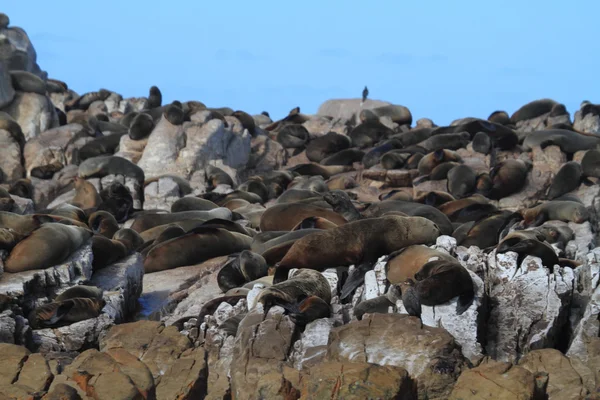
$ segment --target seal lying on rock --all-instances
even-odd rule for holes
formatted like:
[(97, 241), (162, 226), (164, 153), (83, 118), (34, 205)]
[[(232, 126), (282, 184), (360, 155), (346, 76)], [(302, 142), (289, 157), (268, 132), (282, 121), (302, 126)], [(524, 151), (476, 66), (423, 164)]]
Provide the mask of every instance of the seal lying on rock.
[(328, 268), (334, 268), (340, 266), (358, 264), (365, 262), (374, 261), (381, 256), (413, 244), (432, 244), (440, 234), (439, 228), (430, 220), (420, 217), (409, 217), (388, 216), (384, 217), (364, 219), (348, 223), (333, 229), (313, 233), (302, 238), (295, 242), (277, 267), (274, 277), (274, 284), (285, 281), (291, 268), (308, 268), (322, 271)]
[(436, 260), (425, 263), (414, 276), (415, 280), (409, 279), (401, 283), (402, 295), (402, 299), (405, 307), (409, 315), (420, 316), (421, 312), (421, 305), (433, 306), (445, 303), (458, 296), (458, 301), (456, 311), (459, 316), (469, 308), (475, 298), (474, 285), (471, 277), (469, 273), (460, 263), (455, 260)]
[(95, 287), (87, 286), (75, 286), (62, 293), (49, 303), (38, 307), (31, 311), (28, 317), (31, 327), (35, 329), (53, 327), (69, 324), (92, 318), (97, 318), (106, 304), (102, 296), (102, 290)]
[(329, 317), (331, 313), (330, 305), (331, 299), (331, 288), (326, 278), (320, 273), (316, 271), (308, 269), (303, 269), (296, 272), (291, 278), (286, 281), (275, 284), (262, 290), (257, 297), (257, 302), (263, 303), (265, 315), (272, 306), (281, 306), (289, 313), (292, 319), (299, 325), (305, 325), (316, 319)]
[(9, 272), (13, 273), (31, 270), (48, 268), (66, 261), (70, 255), (83, 245), (92, 235), (92, 231), (78, 226), (70, 226), (59, 223), (46, 223), (36, 230), (28, 237), (17, 244), (11, 252), (5, 263), (5, 272)]

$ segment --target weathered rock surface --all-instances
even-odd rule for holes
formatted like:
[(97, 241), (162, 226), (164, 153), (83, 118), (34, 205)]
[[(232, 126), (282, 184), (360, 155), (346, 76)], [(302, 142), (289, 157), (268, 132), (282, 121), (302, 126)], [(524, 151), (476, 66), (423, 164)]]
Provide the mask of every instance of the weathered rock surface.
[(13, 101), (7, 106), (3, 110), (12, 116), (20, 125), (26, 140), (33, 138), (50, 129), (58, 126), (58, 118), (56, 112), (52, 103), (48, 97), (34, 93), (16, 92)]
[(340, 362), (363, 362), (386, 366), (403, 367), (418, 384), (419, 398), (447, 398), (457, 377), (466, 366), (465, 360), (453, 337), (443, 329), (422, 325), (418, 318), (397, 314), (372, 314), (360, 320), (331, 330), (327, 354), (327, 359)]

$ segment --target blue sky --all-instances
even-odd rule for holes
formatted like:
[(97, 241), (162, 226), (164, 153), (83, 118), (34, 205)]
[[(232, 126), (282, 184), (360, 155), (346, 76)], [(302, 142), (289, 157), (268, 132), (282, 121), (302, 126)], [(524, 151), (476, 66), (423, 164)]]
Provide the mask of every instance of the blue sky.
[(375, 1), (330, 0), (293, 2), (277, 0), (187, 1), (152, 2), (127, 0), (81, 1), (63, 0), (58, 1), (4, 1), (0, 10), (9, 15), (12, 25), (25, 28), (38, 54), (38, 63), (51, 77), (63, 80), (78, 93), (106, 88), (126, 96), (146, 96), (150, 85), (160, 86), (165, 103), (174, 100), (199, 100), (213, 107), (227, 106), (253, 113), (267, 110), (275, 120), (298, 105), (304, 113), (315, 113), (322, 102), (332, 98), (360, 97), (364, 85), (369, 85), (370, 97), (408, 106), (415, 120), (427, 116), (442, 126), (459, 117), (486, 117), (498, 108), (513, 113), (523, 103), (547, 96), (564, 103), (572, 116), (583, 99), (599, 103), (600, 81), (595, 76), (600, 69), (600, 54), (598, 48), (600, 0), (582, 0), (567, 2), (553, 0), (463, 1)]

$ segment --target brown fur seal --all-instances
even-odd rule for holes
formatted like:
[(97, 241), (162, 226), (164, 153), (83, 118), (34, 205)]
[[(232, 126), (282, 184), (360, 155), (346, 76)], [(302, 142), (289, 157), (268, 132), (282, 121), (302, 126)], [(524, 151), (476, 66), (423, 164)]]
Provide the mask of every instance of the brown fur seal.
[(233, 188), (234, 184), (232, 179), (229, 174), (228, 174), (220, 168), (216, 167), (217, 166), (208, 165), (205, 170), (206, 180), (208, 184), (208, 188), (211, 190), (220, 184), (227, 185)]
[(514, 112), (510, 118), (510, 122), (515, 123), (536, 118), (542, 115), (550, 112), (557, 102), (551, 99), (540, 99), (528, 103), (524, 105)]
[(34, 187), (30, 179), (19, 179), (12, 184), (9, 190), (10, 194), (29, 199), (34, 199)]
[(298, 124), (290, 124), (285, 126), (277, 132), (276, 140), (285, 148), (304, 148), (305, 145), (309, 138), (309, 133), (307, 129), (302, 125)]
[(339, 225), (333, 223), (325, 218), (317, 217), (308, 217), (303, 220), (291, 230), (294, 231), (304, 229), (322, 229), (320, 230), (329, 229), (333, 229)]
[(498, 200), (520, 191), (525, 185), (528, 173), (532, 165), (521, 160), (515, 159), (508, 159), (496, 165), (490, 172), (489, 177), (491, 181), (491, 189), (481, 191), (480, 193), (491, 199)]
[(418, 192), (414, 199), (415, 202), (424, 204), (435, 207), (439, 207), (441, 205), (449, 202), (456, 201), (456, 198), (450, 194), (445, 192), (439, 191), (430, 191), (426, 192)]
[(473, 193), (476, 187), (476, 183), (477, 177), (474, 170), (466, 164), (462, 164), (455, 167), (448, 171), (447, 180), (448, 178), (447, 185), (448, 192), (452, 194), (456, 198), (463, 198)]
[(304, 164), (299, 164), (295, 166), (288, 169), (289, 171), (297, 173), (301, 175), (305, 175), (312, 176), (319, 175), (323, 177), (323, 179), (328, 179), (332, 176), (341, 173), (351, 171), (353, 167), (347, 166), (342, 166), (334, 165), (326, 166), (314, 163), (308, 163)]
[(54, 298), (54, 302), (61, 301), (73, 298), (83, 298), (102, 299), (104, 290), (95, 286), (81, 285), (77, 285), (69, 288), (64, 291)]
[(331, 190), (343, 190), (350, 189), (354, 188), (358, 186), (358, 184), (354, 178), (347, 176), (337, 176), (333, 177), (326, 181), (327, 187)]
[(54, 216), (64, 217), (69, 219), (83, 223), (84, 224), (76, 224), (79, 226), (87, 227), (87, 221), (88, 219), (84, 211), (80, 208), (67, 203), (63, 203), (57, 207), (47, 212), (47, 214)]
[(0, 249), (9, 251), (13, 249), (25, 236), (9, 228), (0, 228)]
[(79, 165), (78, 174), (81, 178), (103, 177), (107, 175), (122, 175), (136, 179), (140, 182), (144, 182), (144, 171), (139, 166), (124, 158), (116, 156), (100, 156), (87, 159)]
[[(398, 140), (394, 139), (389, 139), (379, 144), (367, 152), (362, 159), (362, 163), (365, 168), (371, 168), (371, 167), (379, 164), (383, 155), (393, 150), (402, 148), (402, 144)], [(352, 165), (352, 163), (348, 163), (347, 165)], [(350, 157), (347, 161), (351, 161)], [(324, 163), (325, 160), (321, 162)]]
[(300, 189), (292, 188), (287, 190), (279, 196), (275, 202), (276, 204), (291, 203), (299, 202), (308, 199), (313, 199), (322, 200), (323, 194), (313, 190)]
[(498, 245), (496, 249), (496, 254), (502, 254), (510, 251), (518, 253), (517, 264), (518, 269), (524, 260), (527, 256), (532, 256), (540, 258), (543, 265), (552, 271), (555, 265), (563, 265), (572, 267), (576, 267), (571, 260), (559, 259), (552, 246), (544, 242), (544, 235), (539, 232), (538, 231), (514, 231), (508, 234)]
[(543, 149), (548, 146), (553, 145), (559, 146), (564, 153), (573, 154), (579, 151), (594, 149), (600, 142), (600, 136), (592, 134), (581, 133), (565, 129), (544, 129), (546, 130), (531, 131), (525, 138), (522, 145), (523, 151), (530, 151), (535, 147), (540, 147)]
[(140, 140), (150, 135), (155, 126), (154, 120), (149, 114), (145, 113), (139, 113), (134, 117), (129, 126), (128, 132), (130, 139), (135, 140)]
[(394, 135), (394, 131), (393, 131), (378, 120), (367, 120), (354, 128), (348, 135), (352, 142), (352, 145), (361, 149), (372, 147), (383, 139), (385, 139)]
[(5, 112), (0, 111), (0, 129), (5, 130), (10, 133), (12, 137), (19, 145), (22, 150), (25, 145), (25, 137), (19, 124), (11, 115)]
[(136, 218), (131, 226), (132, 229), (140, 233), (144, 231), (158, 226), (180, 221), (184, 221), (190, 219), (202, 219), (206, 220), (216, 218), (227, 219), (231, 219), (231, 210), (221, 207), (212, 210), (204, 211), (188, 211), (173, 213), (157, 214), (151, 215), (153, 214), (142, 215)]
[(96, 211), (91, 214), (88, 219), (88, 225), (93, 232), (104, 236), (110, 239), (119, 230), (119, 226), (117, 221), (113, 215), (105, 211)]
[(462, 163), (462, 159), (455, 151), (449, 150), (441, 149), (443, 150), (437, 150), (426, 155), (421, 159), (418, 165), (418, 170), (421, 175), (426, 175), (431, 173), (435, 167), (445, 162), (455, 162)]
[(76, 226), (69, 226), (59, 223), (46, 223), (36, 230), (28, 237), (17, 244), (10, 254), (5, 263), (5, 272), (13, 273), (31, 270), (48, 268), (63, 262), (74, 252), (82, 246), (92, 235), (92, 231)]
[(274, 278), (274, 283), (280, 282), (286, 279), (290, 268), (309, 268), (322, 270), (345, 265), (357, 265), (365, 262), (374, 261), (381, 256), (413, 244), (433, 243), (440, 234), (439, 228), (430, 220), (420, 217), (409, 217), (387, 216), (386, 217), (366, 219), (347, 223), (336, 228), (310, 234), (296, 241), (282, 260), (276, 270)]
[(402, 298), (402, 294), (397, 285), (391, 285), (386, 294), (367, 300), (362, 301), (355, 306), (353, 311), (355, 316), (358, 320), (362, 320), (364, 314), (380, 313), (384, 314), (388, 313), (389, 307), (396, 308), (396, 302)]
[(63, 169), (64, 165), (58, 161), (53, 162), (53, 163), (42, 166), (34, 167), (30, 172), (30, 176), (45, 180), (52, 179), (55, 173)]
[(544, 222), (550, 220), (556, 220), (568, 222), (582, 223), (588, 220), (590, 216), (589, 212), (583, 204), (572, 201), (567, 201), (553, 200), (528, 209), (520, 211), (527, 226), (539, 226)]
[(489, 154), (491, 150), (492, 142), (488, 134), (481, 132), (477, 132), (473, 138), (472, 143), (473, 151), (484, 154)]
[(589, 177), (593, 177), (600, 178), (600, 150), (593, 149), (586, 151), (581, 161), (582, 172), (584, 176)]
[(306, 156), (310, 161), (319, 163), (320, 162), (327, 157), (338, 152), (351, 147), (351, 141), (349, 137), (335, 132), (329, 132), (326, 134), (310, 141), (306, 147)]
[(182, 125), (184, 121), (185, 117), (182, 104), (178, 101), (174, 101), (168, 105), (164, 108), (163, 115), (166, 120), (173, 125)]
[(414, 279), (415, 275), (423, 265), (432, 260), (443, 260), (452, 261), (456, 259), (448, 254), (428, 247), (424, 245), (412, 245), (390, 254), (385, 267), (387, 279), (391, 284), (399, 284), (409, 279)]
[(85, 209), (97, 208), (102, 202), (102, 200), (94, 185), (82, 178), (78, 177), (74, 177), (73, 180), (75, 187), (75, 195), (71, 202), (74, 206)]
[(365, 152), (356, 148), (349, 148), (333, 154), (325, 158), (321, 161), (321, 165), (330, 166), (351, 166), (357, 162), (361, 162), (365, 163), (364, 157), (366, 156)]
[(462, 148), (466, 148), (471, 139), (469, 133), (464, 132), (455, 133), (435, 134), (418, 144), (430, 152), (435, 151), (446, 149), (451, 150), (456, 150)]
[(120, 222), (124, 222), (133, 210), (133, 197), (130, 192), (129, 188), (117, 181), (113, 181), (109, 186), (104, 188), (99, 194), (103, 202), (98, 206), (97, 210), (103, 210), (110, 213)]
[(185, 211), (206, 211), (218, 208), (219, 206), (211, 201), (204, 199), (192, 196), (188, 196), (180, 198), (171, 205), (171, 213), (175, 213)]
[(468, 230), (460, 241), (457, 239), (458, 244), (465, 247), (476, 246), (482, 249), (487, 249), (497, 245), (500, 237), (502, 233), (507, 227), (521, 219), (520, 214), (507, 211), (503, 211), (494, 213), (488, 217), (484, 217), (474, 223)]
[[(308, 269), (303, 269), (298, 271), (291, 277), (285, 281), (277, 283), (269, 287), (262, 290), (257, 297), (257, 302), (263, 303), (265, 314), (273, 306), (281, 306), (287, 311), (296, 322), (305, 325), (315, 319), (329, 316), (331, 312), (329, 306), (331, 299), (331, 288), (326, 278), (320, 273), (316, 271)], [(316, 307), (316, 311), (312, 309)]]
[(571, 161), (564, 164), (556, 174), (548, 190), (547, 197), (550, 201), (578, 188), (582, 179), (582, 169), (580, 164), (573, 161)]
[(387, 212), (394, 211), (399, 211), (411, 216), (420, 216), (431, 220), (438, 226), (442, 235), (449, 235), (452, 233), (453, 229), (451, 222), (444, 214), (434, 207), (423, 204), (398, 200), (384, 200), (379, 203), (375, 203), (369, 206), (362, 214), (363, 216), (368, 218), (373, 217), (378, 217)]
[(508, 125), (511, 123), (510, 118), (507, 112), (503, 111), (493, 111), (487, 119), (488, 121), (503, 125)]
[(102, 235), (97, 234), (93, 236), (92, 241), (93, 262), (92, 265), (94, 271), (104, 268), (117, 262), (130, 254), (144, 242), (137, 232), (130, 229), (121, 229), (115, 233), (112, 240)]
[(236, 256), (221, 268), (217, 276), (217, 282), (221, 291), (226, 292), (233, 288), (237, 288), (242, 286), (246, 283), (253, 281), (262, 277), (267, 276), (268, 272), (268, 267), (264, 258), (260, 255), (247, 250), (244, 250)]
[(148, 273), (171, 269), (183, 266), (193, 265), (201, 263), (211, 258), (227, 255), (245, 250), (250, 249), (251, 238), (247, 236), (231, 232), (224, 229), (203, 227), (201, 226), (190, 231), (183, 236), (175, 238), (159, 244), (150, 251), (144, 261), (144, 271)]
[(404, 150), (399, 150), (395, 149), (397, 150), (392, 150), (387, 152), (381, 157), (380, 162), (381, 166), (386, 170), (395, 169), (401, 169), (405, 165), (407, 161), (411, 156), (410, 154), (403, 151)]
[(55, 221), (52, 217), (41, 214), (37, 214), (21, 215), (6, 211), (0, 211), (0, 228), (10, 229), (21, 235), (27, 236), (40, 227), (44, 223)]
[[(415, 281), (409, 280), (408, 284), (415, 292), (418, 303), (415, 304), (412, 297), (408, 305), (405, 306), (411, 315), (420, 315), (420, 309), (421, 305), (433, 306), (445, 303), (458, 296), (458, 301), (456, 311), (457, 315), (461, 315), (471, 306), (475, 295), (474, 284), (468, 271), (459, 263), (455, 260), (437, 260), (430, 261), (423, 265), (415, 275)], [(402, 286), (403, 294), (403, 303), (405, 298), (404, 293), (406, 286)]]
[(286, 203), (274, 205), (270, 207), (263, 213), (260, 224), (260, 231), (284, 230), (288, 231), (292, 229), (299, 223), (306, 218), (315, 216), (325, 218), (335, 224), (340, 225), (347, 223), (345, 218), (331, 210), (310, 204), (298, 203)]
[(162, 104), (162, 94), (160, 90), (157, 86), (152, 86), (149, 90), (149, 97), (148, 95), (147, 105), (149, 109), (160, 107)]
[(9, 72), (14, 90), (24, 92), (35, 93), (44, 96), (46, 95), (46, 83), (41, 78), (36, 75), (26, 71), (14, 70)]
[(247, 113), (243, 111), (239, 110), (233, 112), (232, 116), (238, 119), (242, 125), (243, 128), (248, 130), (248, 131), (252, 136), (256, 136), (256, 123), (253, 117)]
[(103, 299), (83, 298), (73, 298), (62, 301), (46, 304), (38, 307), (31, 312), (28, 319), (33, 329), (42, 328), (54, 327), (77, 322), (91, 318), (95, 318), (99, 316), (106, 303)]
[(237, 189), (246, 192), (255, 194), (260, 197), (262, 203), (266, 203), (269, 199), (269, 191), (267, 187), (260, 177), (252, 177), (238, 186)]

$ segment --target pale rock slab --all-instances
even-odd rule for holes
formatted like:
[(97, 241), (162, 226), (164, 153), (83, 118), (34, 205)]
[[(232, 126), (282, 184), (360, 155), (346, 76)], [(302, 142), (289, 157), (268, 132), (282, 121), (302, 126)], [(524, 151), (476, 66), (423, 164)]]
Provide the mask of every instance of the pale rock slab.
[(52, 103), (48, 97), (34, 93), (16, 92), (14, 99), (4, 110), (14, 118), (20, 125), (26, 140), (29, 140), (50, 129), (58, 126), (58, 117)]
[(486, 348), (488, 354), (498, 361), (514, 362), (530, 350), (554, 346), (560, 332), (567, 320), (572, 297), (574, 274), (571, 269), (555, 266), (552, 273), (542, 265), (539, 258), (530, 256), (525, 259), (520, 267), (516, 265), (517, 254), (512, 252), (496, 255), (495, 250), (490, 253), (488, 260), (488, 280), (492, 285), (489, 290), (490, 302), (495, 305), (491, 310), (488, 322), (488, 342)]

